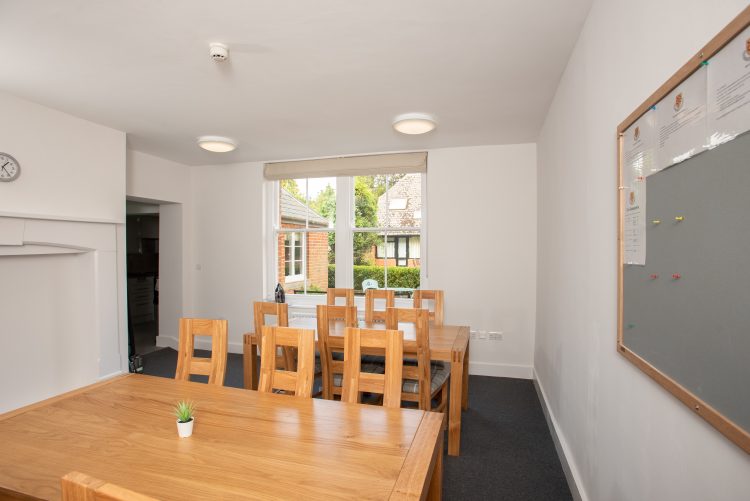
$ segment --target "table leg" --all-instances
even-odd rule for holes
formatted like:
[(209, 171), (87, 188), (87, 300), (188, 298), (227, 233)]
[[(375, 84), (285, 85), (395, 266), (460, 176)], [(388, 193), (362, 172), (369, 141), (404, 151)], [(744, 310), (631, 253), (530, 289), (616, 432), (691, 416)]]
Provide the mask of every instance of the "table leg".
[(467, 411), (468, 407), (468, 396), (469, 368), (469, 342), (467, 341), (466, 351), (465, 352), (463, 362), (462, 401), (462, 409)]
[(442, 498), (443, 468), (443, 452), (444, 448), (443, 444), (444, 440), (443, 432), (441, 431), (439, 439), (439, 445), (437, 449), (437, 455), (434, 468), (431, 479), (427, 496), (427, 500), (431, 500), (440, 501)]
[(258, 374), (259, 362), (257, 352), (257, 345), (253, 344), (250, 339), (245, 339), (243, 342), (243, 385), (245, 389), (250, 389), (257, 390), (258, 386)]
[(464, 384), (464, 360), (457, 353), (453, 353), (451, 364), (450, 387), (449, 417), (448, 436), (448, 454), (452, 456), (458, 456), (460, 448), (461, 417), (463, 397), (462, 392)]

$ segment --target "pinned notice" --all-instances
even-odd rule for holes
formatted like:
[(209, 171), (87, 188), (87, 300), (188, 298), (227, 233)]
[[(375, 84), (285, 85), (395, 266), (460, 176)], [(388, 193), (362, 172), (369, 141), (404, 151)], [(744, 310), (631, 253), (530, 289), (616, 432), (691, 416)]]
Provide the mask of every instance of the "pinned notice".
[(710, 147), (714, 147), (725, 142), (733, 139), (738, 135), (750, 129), (750, 27), (738, 35), (710, 60), (710, 64), (708, 68), (708, 127)]
[(657, 157), (659, 170), (692, 157), (706, 149), (707, 135), (706, 106), (707, 98), (707, 69), (710, 65), (701, 67), (657, 104), (656, 114), (657, 118), (656, 123), (658, 130), (658, 142)]

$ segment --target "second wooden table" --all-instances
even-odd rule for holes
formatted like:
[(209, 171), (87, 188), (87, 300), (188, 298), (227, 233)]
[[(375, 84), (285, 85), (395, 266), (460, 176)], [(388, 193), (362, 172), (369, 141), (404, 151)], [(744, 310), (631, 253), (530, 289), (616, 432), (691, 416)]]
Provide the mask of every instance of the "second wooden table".
[[(430, 359), (451, 363), (450, 398), (448, 432), (448, 455), (458, 456), (460, 452), (461, 412), (468, 408), (468, 381), (469, 327), (446, 325), (439, 327), (430, 324)], [(243, 338), (244, 387), (248, 389), (257, 389), (259, 364), (257, 348), (258, 340), (254, 333), (247, 333)], [(416, 342), (413, 327), (409, 324), (398, 327), (404, 331), (404, 355), (416, 355)], [(290, 319), (290, 327), (312, 329), (317, 330), (317, 319), (310, 317)], [(343, 336), (345, 327), (343, 321), (331, 322), (331, 335)], [(385, 329), (384, 324), (379, 322), (371, 323), (359, 321), (361, 328)]]

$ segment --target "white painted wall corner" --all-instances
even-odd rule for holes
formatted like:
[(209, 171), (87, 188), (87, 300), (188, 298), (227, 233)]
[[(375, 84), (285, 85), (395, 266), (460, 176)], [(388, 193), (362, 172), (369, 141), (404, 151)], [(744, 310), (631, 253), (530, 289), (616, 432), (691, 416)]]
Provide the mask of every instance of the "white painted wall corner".
[(588, 501), (589, 499), (585, 491), (578, 469), (576, 465), (569, 446), (557, 423), (557, 421), (550, 407), (542, 384), (535, 370), (533, 370), (533, 380), (541, 405), (546, 420), (571, 493), (575, 501)]

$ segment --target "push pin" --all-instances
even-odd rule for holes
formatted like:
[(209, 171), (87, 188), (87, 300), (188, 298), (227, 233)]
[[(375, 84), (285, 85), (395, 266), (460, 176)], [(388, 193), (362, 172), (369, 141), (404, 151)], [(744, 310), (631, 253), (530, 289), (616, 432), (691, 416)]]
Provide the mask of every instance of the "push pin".
[(655, 220), (652, 220), (652, 224), (657, 225), (661, 223), (661, 220), (657, 219), (653, 219)]
[(657, 274), (651, 274), (650, 277), (651, 280), (655, 280), (659, 278), (659, 275)]
[(627, 329), (633, 329), (635, 326), (636, 325), (632, 323), (628, 323), (630, 324), (627, 324)]
[(671, 275), (673, 280), (677, 280), (681, 278), (681, 276), (679, 273), (675, 273)]
[(676, 216), (675, 219), (675, 221), (680, 222), (684, 220), (684, 217), (682, 216)]

